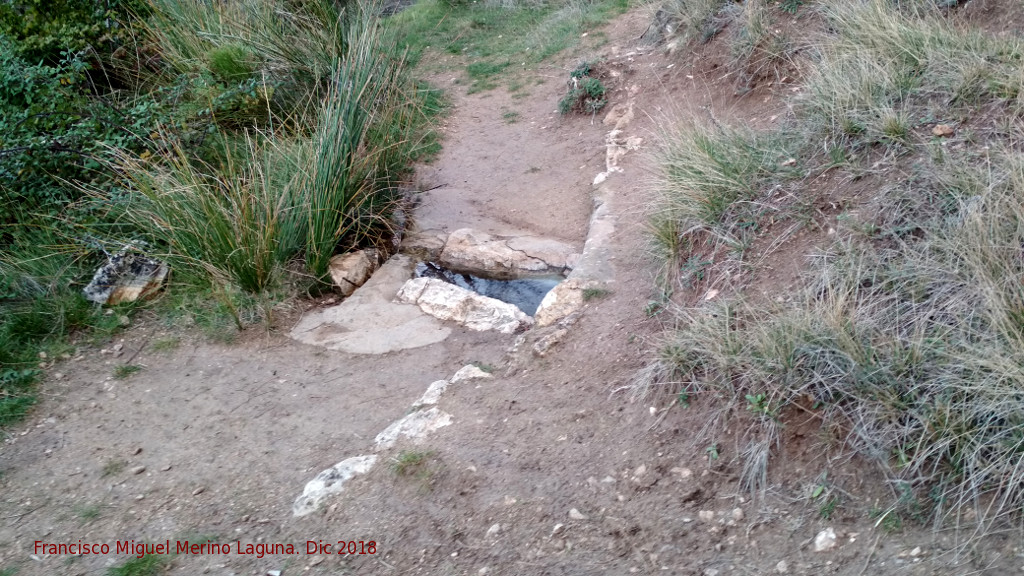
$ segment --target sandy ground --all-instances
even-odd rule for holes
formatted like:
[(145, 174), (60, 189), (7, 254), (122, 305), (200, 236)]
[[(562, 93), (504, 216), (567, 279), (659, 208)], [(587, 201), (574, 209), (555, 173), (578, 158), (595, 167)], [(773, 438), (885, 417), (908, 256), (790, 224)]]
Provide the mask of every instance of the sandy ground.
[[(622, 159), (623, 172), (610, 176), (617, 222), (610, 293), (590, 301), (568, 332), (545, 356), (509, 352), (516, 337), (458, 328), (442, 343), (382, 356), (349, 355), (310, 347), (254, 330), (235, 345), (221, 346), (188, 338), (174, 351), (153, 350), (159, 323), (142, 317), (124, 337), (122, 357), (83, 349), (83, 359), (57, 365), (42, 390), (45, 399), (28, 421), (9, 430), (0, 449), (0, 573), (25, 575), (100, 574), (129, 556), (115, 551), (119, 541), (223, 544), (229, 552), (170, 556), (170, 574), (508, 574), (693, 574), (1010, 574), (1024, 569), (1019, 540), (998, 534), (956, 557), (952, 537), (913, 527), (889, 534), (868, 516), (873, 494), (885, 499), (890, 489), (870, 466), (835, 458), (812, 422), (788, 431), (786, 452), (771, 469), (769, 490), (758, 499), (738, 490), (739, 459), (730, 430), (717, 442), (717, 460), (693, 440), (703, 426), (706, 400), (686, 410), (664, 410), (673, 398), (662, 395), (635, 402), (622, 391), (648, 363), (662, 324), (643, 313), (652, 291), (653, 265), (645, 258), (643, 215), (651, 199), (647, 165), (659, 127), (675, 114), (688, 111), (760, 125), (784, 110), (781, 86), (763, 86), (737, 98), (733, 81), (716, 68), (713, 47), (686, 61), (632, 45), (649, 23), (649, 13), (634, 12), (608, 25), (609, 43), (597, 49), (614, 72), (612, 104), (635, 100), (635, 119), (626, 130), (645, 139), (642, 148)], [(448, 230), (469, 226), (500, 233), (536, 232), (582, 245), (591, 209), (591, 180), (605, 165), (604, 127), (600, 118), (560, 117), (554, 111), (573, 58), (539, 72), (547, 80), (516, 100), (502, 88), (466, 97), (456, 86), (443, 157), (420, 173), (425, 183), (436, 186), (416, 219), (424, 229)], [(490, 368), (494, 377), (452, 384), (438, 404), (454, 421), (416, 444), (406, 441), (380, 453), (381, 463), (309, 516), (293, 517), (291, 504), (315, 474), (350, 456), (373, 453), (374, 436), (404, 414), (428, 386), (472, 362)], [(825, 471), (836, 485), (855, 492), (826, 520), (808, 493)], [(35, 542), (109, 545), (110, 554), (49, 554)], [(146, 369), (122, 381), (111, 377), (113, 367), (131, 357)], [(826, 552), (814, 552), (815, 536), (831, 528), (837, 545)], [(502, 118), (507, 109), (520, 113), (514, 124)]]

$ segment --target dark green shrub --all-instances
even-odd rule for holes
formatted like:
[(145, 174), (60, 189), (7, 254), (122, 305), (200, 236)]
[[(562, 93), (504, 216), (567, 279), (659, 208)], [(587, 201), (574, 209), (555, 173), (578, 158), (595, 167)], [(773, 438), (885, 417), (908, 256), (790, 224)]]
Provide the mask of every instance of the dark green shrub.
[(127, 29), (123, 23), (134, 13), (144, 13), (147, 5), (146, 0), (17, 0), (0, 2), (0, 36), (6, 36), (14, 42), (19, 54), (33, 64), (43, 62), (53, 65), (62, 60), (62, 51), (80, 52), (90, 47), (102, 53), (110, 52), (115, 46), (121, 44), (127, 34)]
[[(140, 151), (145, 148), (144, 138), (151, 132), (160, 112), (159, 107), (151, 98), (143, 96), (122, 105), (110, 94), (97, 99), (87, 76), (90, 66), (81, 56), (65, 51), (57, 65), (32, 64), (19, 56), (13, 44), (0, 39), (0, 224), (25, 223), (31, 214), (53, 214), (82, 195), (70, 183), (78, 182), (98, 184), (109, 178), (101, 160), (109, 148), (122, 148)], [(7, 242), (0, 235), (0, 246)]]

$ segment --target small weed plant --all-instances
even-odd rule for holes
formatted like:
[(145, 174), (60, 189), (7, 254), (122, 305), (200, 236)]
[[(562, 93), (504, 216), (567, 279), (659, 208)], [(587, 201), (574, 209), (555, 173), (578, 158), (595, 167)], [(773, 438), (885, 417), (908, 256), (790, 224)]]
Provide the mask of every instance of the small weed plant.
[(141, 557), (134, 557), (129, 559), (118, 565), (109, 568), (106, 573), (107, 576), (158, 576), (165, 572), (170, 563), (169, 557), (161, 555), (148, 554)]
[(125, 365), (120, 365), (115, 368), (113, 374), (115, 379), (126, 379), (142, 370), (141, 366), (129, 364), (123, 364)]
[(438, 469), (438, 464), (431, 462), (437, 454), (432, 451), (404, 450), (392, 459), (391, 468), (396, 477), (415, 480), (419, 485), (421, 492), (430, 490), (432, 481)]
[(127, 466), (127, 462), (117, 459), (113, 459), (106, 462), (101, 469), (101, 477), (105, 478), (110, 476), (114, 476), (120, 473)]
[(612, 291), (601, 287), (585, 287), (582, 292), (582, 296), (585, 303), (593, 300), (605, 298), (612, 294)]
[(596, 75), (598, 73), (596, 69), (597, 63), (585, 61), (580, 64), (570, 73), (569, 88), (567, 94), (559, 101), (558, 108), (560, 113), (564, 115), (573, 112), (592, 115), (603, 109), (607, 102), (606, 94), (607, 89)]

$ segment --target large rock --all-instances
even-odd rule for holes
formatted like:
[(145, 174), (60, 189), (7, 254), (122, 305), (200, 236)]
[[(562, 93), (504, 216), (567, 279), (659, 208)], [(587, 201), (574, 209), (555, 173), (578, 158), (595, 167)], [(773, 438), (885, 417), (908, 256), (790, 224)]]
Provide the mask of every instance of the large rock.
[(441, 320), (451, 320), (476, 331), (495, 330), (503, 333), (510, 334), (532, 325), (533, 320), (514, 305), (481, 295), (471, 291), (435, 278), (415, 278), (406, 282), (399, 292), (397, 297), (400, 302), (415, 304), (424, 312)]
[(435, 406), (428, 409), (414, 411), (393, 423), (375, 437), (375, 449), (379, 451), (391, 448), (403, 436), (410, 439), (415, 443), (420, 443), (428, 434), (452, 423), (452, 416), (439, 410)]
[(450, 234), (439, 257), (439, 262), (446, 267), (488, 276), (500, 275), (515, 276), (524, 273), (563, 273), (576, 251), (566, 243), (554, 239), (526, 236), (508, 238), (496, 236), (466, 228), (454, 231)]
[(304, 487), (303, 494), (297, 498), (293, 505), (292, 511), (294, 516), (305, 516), (317, 510), (324, 499), (332, 495), (342, 492), (346, 482), (357, 475), (365, 474), (370, 471), (376, 462), (378, 457), (374, 455), (363, 455), (346, 459), (320, 473)]
[(108, 257), (108, 261), (96, 271), (91, 281), (83, 290), (84, 296), (90, 301), (105, 305), (112, 305), (144, 299), (152, 296), (161, 289), (169, 273), (168, 266), (164, 263), (127, 249)]
[(559, 284), (544, 297), (534, 317), (537, 327), (546, 327), (568, 316), (583, 307), (584, 301), (583, 292), (585, 288), (582, 282), (574, 279), (570, 279)]
[(407, 235), (403, 240), (401, 247), (401, 252), (412, 256), (417, 259), (424, 261), (433, 261), (438, 259), (445, 245), (446, 239), (446, 234), (438, 232), (425, 231), (423, 232), (417, 232)]
[(376, 249), (371, 248), (334, 256), (330, 261), (329, 272), (335, 285), (343, 296), (349, 296), (369, 279), (378, 266), (378, 253)]

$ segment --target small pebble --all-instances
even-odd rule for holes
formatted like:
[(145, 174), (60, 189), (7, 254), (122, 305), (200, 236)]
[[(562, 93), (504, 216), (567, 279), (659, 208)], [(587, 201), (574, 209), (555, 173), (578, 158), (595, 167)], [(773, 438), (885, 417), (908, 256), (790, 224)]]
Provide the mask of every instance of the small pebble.
[(670, 470), (671, 473), (676, 474), (682, 478), (685, 479), (692, 477), (693, 473), (689, 468), (675, 467)]
[(572, 508), (569, 512), (569, 516), (571, 519), (580, 521), (589, 519), (588, 517), (580, 512), (577, 508)]
[(131, 471), (133, 475), (137, 475), (141, 474), (146, 471), (146, 467), (144, 466), (135, 466), (137, 467), (133, 467)]
[(197, 487), (192, 493), (193, 496), (197, 496), (201, 494), (205, 491), (205, 487)]
[(817, 534), (814, 540), (814, 548), (816, 552), (822, 552), (830, 550), (836, 547), (837, 540), (837, 536), (834, 530), (830, 527)]

